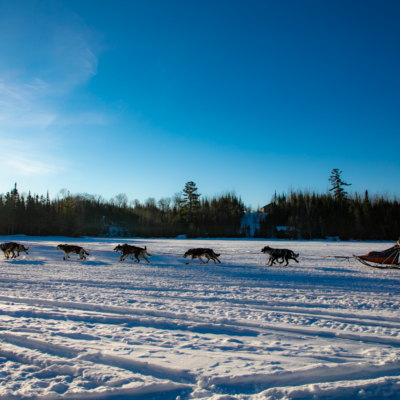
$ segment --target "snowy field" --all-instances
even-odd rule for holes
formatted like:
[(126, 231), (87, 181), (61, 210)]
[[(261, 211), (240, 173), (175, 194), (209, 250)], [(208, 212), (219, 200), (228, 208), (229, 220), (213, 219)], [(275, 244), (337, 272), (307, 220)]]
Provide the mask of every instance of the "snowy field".
[[(394, 243), (239, 240), (147, 240), (44, 238), (14, 236), (0, 238), (0, 242), (16, 241), (30, 246), (29, 255), (22, 254), (17, 260), (5, 260), (0, 253), (0, 399), (129, 399), (182, 400), (196, 398), (219, 400), (304, 399), (400, 399), (400, 271), (371, 269), (355, 262), (349, 262), (322, 256), (364, 254), (370, 250), (384, 250)], [(288, 248), (300, 253), (299, 264), (291, 261), (289, 267), (278, 266), (266, 267), (267, 257), (259, 252), (266, 243), (272, 247)], [(119, 254), (112, 251), (117, 244), (125, 242), (148, 248), (151, 263), (119, 262)], [(210, 247), (220, 254), (221, 264), (199, 264), (198, 259), (186, 266), (182, 254), (190, 247)], [(76, 255), (63, 262), (63, 252), (54, 250), (60, 242), (83, 246), (90, 254), (86, 261), (78, 261)]]

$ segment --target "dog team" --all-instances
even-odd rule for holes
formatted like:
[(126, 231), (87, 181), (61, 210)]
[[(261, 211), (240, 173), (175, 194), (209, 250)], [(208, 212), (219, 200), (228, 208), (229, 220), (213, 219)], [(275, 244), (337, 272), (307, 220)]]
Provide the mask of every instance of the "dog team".
[[(268, 246), (267, 246), (260, 250), (263, 253), (269, 255), (269, 259), (266, 265), (271, 266), (276, 262), (280, 264), (286, 261), (285, 267), (287, 266), (290, 259), (291, 259), (298, 263), (297, 259), (300, 254), (295, 254), (292, 250), (284, 249), (274, 249)], [(122, 253), (119, 260), (122, 261), (129, 257), (133, 260), (133, 255), (135, 258), (134, 262), (140, 263), (140, 259), (144, 259), (148, 264), (150, 262), (147, 257), (152, 257), (147, 251), (147, 247), (142, 248), (126, 244), (122, 244), (114, 248), (114, 251)], [(204, 263), (202, 257), (207, 259), (206, 263), (213, 259), (215, 265), (217, 260), (221, 264), (221, 262), (218, 258), (221, 254), (216, 254), (213, 249), (207, 248), (194, 248), (187, 250), (183, 257), (186, 258), (191, 256), (190, 261), (185, 264), (190, 264), (196, 257), (202, 265)], [(24, 252), (28, 254), (29, 247), (27, 248), (20, 244), (13, 242), (0, 244), (0, 250), (2, 250), (6, 258), (9, 259), (12, 252), (11, 259), (19, 256), (20, 252)], [(70, 254), (77, 254), (80, 260), (84, 260), (89, 253), (80, 246), (61, 244), (55, 248), (64, 252), (63, 260), (70, 258)]]

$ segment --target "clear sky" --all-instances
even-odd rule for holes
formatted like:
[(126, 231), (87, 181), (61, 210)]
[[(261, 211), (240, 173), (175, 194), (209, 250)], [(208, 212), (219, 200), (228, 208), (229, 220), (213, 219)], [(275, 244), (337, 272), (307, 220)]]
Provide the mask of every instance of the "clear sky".
[(203, 195), (212, 195), (233, 190), (254, 207), (269, 203), (272, 193), (307, 188), (324, 191), (329, 187), (328, 178), (333, 167), (343, 170), (342, 179), (353, 184), (349, 190), (399, 194), (400, 148), (400, 1), (382, 1), (297, 1), (208, 1), (96, 0), (40, 1), (0, 0), (0, 193), (9, 191), (16, 181), (21, 192), (49, 193), (52, 198), (63, 187), (74, 193), (85, 192), (110, 198), (119, 193), (126, 193), (130, 200), (171, 196), (182, 189), (186, 181), (194, 181)]

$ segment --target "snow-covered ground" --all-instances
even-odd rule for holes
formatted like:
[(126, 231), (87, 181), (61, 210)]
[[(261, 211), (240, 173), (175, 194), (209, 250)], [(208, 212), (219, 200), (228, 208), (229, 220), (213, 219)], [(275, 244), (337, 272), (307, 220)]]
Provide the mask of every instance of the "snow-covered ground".
[[(5, 260), (0, 253), (0, 398), (71, 399), (164, 399), (168, 400), (197, 398), (226, 400), (368, 398), (397, 398), (400, 388), (400, 271), (371, 269), (360, 264), (322, 256), (361, 254), (390, 247), (391, 243), (327, 242), (319, 241), (209, 240), (154, 240), (42, 238), (17, 236), (0, 238), (0, 242), (17, 241), (31, 247), (28, 255), (23, 254), (16, 260)], [(266, 242), (272, 247), (289, 248), (300, 253), (299, 264), (291, 261), (289, 267), (278, 266), (266, 267), (267, 257), (259, 252)], [(112, 251), (117, 244), (125, 242), (148, 247), (151, 264), (119, 261), (119, 254)], [(210, 247), (220, 254), (221, 264), (200, 265), (197, 259), (187, 266), (181, 255), (190, 247)], [(91, 253), (86, 261), (78, 261), (75, 254), (66, 262), (55, 248), (58, 243), (71, 243), (82, 246)]]

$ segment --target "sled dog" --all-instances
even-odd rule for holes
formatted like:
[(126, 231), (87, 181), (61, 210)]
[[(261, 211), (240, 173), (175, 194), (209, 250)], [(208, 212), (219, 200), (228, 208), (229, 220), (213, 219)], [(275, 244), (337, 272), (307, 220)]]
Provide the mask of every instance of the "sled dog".
[(79, 260), (81, 260), (86, 259), (85, 255), (89, 255), (89, 253), (85, 251), (82, 247), (78, 246), (71, 245), (65, 244), (61, 244), (56, 247), (57, 250), (62, 250), (64, 253), (63, 259), (65, 260), (68, 258), (70, 258), (70, 254), (75, 253), (79, 256)]
[[(24, 252), (28, 254), (29, 247), (27, 248), (20, 244), (12, 242), (8, 242), (10, 243), (4, 243), (0, 244), (0, 248), (3, 252), (6, 258), (8, 259), (11, 252), (14, 254), (11, 258), (16, 258), (18, 257), (20, 252)], [(18, 254), (16, 256), (15, 252), (16, 253)]]
[[(282, 264), (285, 260), (286, 262), (285, 267), (286, 265), (287, 267), (289, 259), (292, 259), (298, 263), (297, 259), (295, 259), (299, 257), (299, 254), (295, 254), (292, 250), (284, 249), (274, 249), (268, 246), (266, 246), (260, 251), (265, 254), (265, 253), (269, 254), (269, 259), (266, 265), (268, 265), (272, 266), (275, 262), (275, 261), (279, 262), (279, 264)], [(277, 259), (282, 259), (281, 263)]]
[(193, 248), (195, 249), (191, 249), (187, 250), (183, 257), (186, 258), (189, 256), (192, 256), (191, 260), (187, 263), (185, 264), (190, 264), (197, 257), (202, 265), (203, 261), (201, 257), (203, 256), (208, 259), (207, 260), (207, 264), (210, 260), (213, 260), (216, 265), (216, 261), (221, 262), (218, 258), (221, 254), (216, 254), (212, 249), (206, 248)]
[(120, 258), (120, 261), (124, 261), (129, 255), (132, 260), (133, 255), (134, 256), (136, 260), (134, 261), (139, 263), (141, 258), (145, 259), (149, 264), (151, 262), (146, 258), (146, 254), (149, 258), (150, 257), (152, 256), (147, 252), (147, 248), (145, 245), (145, 248), (141, 248), (136, 246), (132, 246), (128, 244), (124, 244), (122, 245), (118, 245), (114, 250), (114, 251), (123, 253), (122, 254)]

